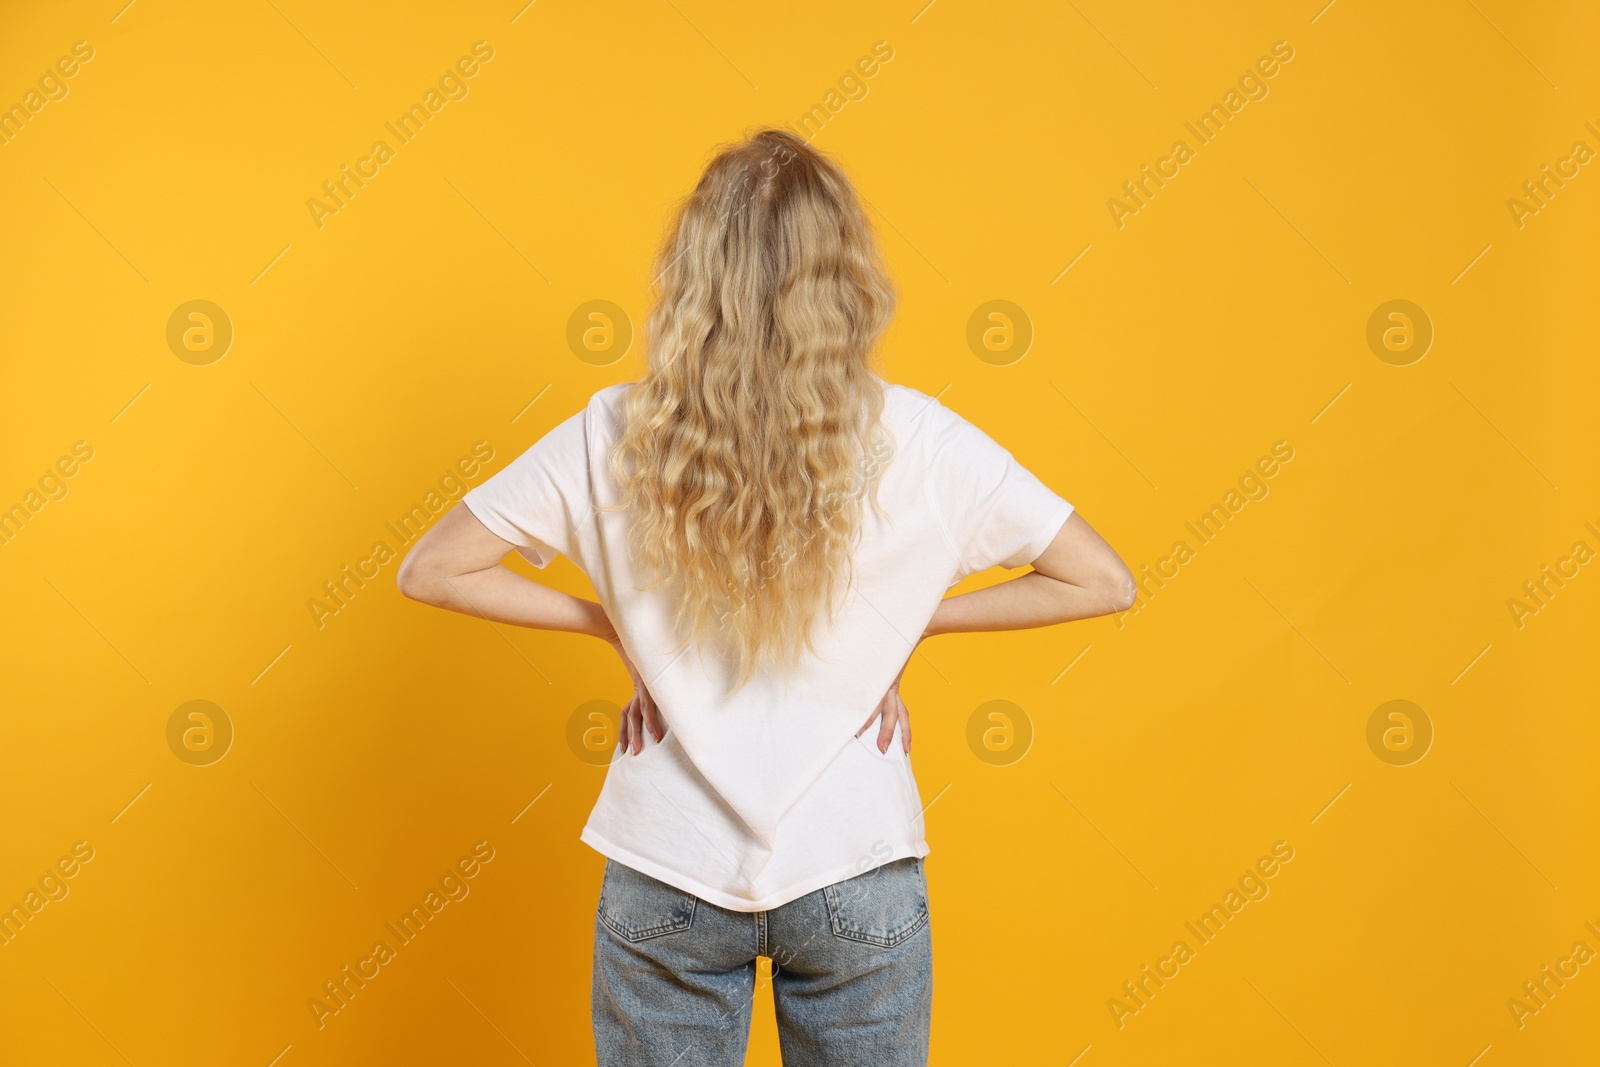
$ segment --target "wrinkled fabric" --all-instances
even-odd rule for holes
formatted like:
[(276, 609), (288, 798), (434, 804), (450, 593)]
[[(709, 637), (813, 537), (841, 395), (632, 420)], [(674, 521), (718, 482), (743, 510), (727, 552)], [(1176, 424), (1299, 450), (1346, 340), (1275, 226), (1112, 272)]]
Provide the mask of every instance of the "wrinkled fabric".
[(661, 711), (668, 733), (660, 744), (647, 736), (642, 753), (615, 757), (581, 839), (607, 856), (729, 910), (767, 910), (862, 871), (862, 856), (874, 863), (927, 855), (919, 793), (898, 733), (885, 754), (876, 749), (876, 728), (855, 736), (900, 671), (947, 589), (968, 575), (995, 566), (1022, 567), (1041, 555), (1074, 509), (994, 440), (934, 398), (905, 386), (886, 383), (883, 422), (891, 446), (877, 494), (885, 515), (863, 502), (861, 536), (853, 553), (854, 575), (832, 627), (818, 622), (814, 653), (788, 679), (767, 672), (725, 697), (734, 670), (717, 652), (691, 643), (678, 651), (669, 588), (642, 591), (627, 549), (629, 512), (596, 510), (620, 500), (608, 459), (620, 431), (621, 402), (631, 382), (598, 390), (588, 404), (463, 498), (481, 522), (540, 568), (564, 554), (585, 573)]

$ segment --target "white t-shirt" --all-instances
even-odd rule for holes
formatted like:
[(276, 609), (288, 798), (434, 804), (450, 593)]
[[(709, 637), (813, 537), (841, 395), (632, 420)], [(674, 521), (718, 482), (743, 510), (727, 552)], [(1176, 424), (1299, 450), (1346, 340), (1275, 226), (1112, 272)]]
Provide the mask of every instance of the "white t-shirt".
[(919, 792), (897, 732), (885, 754), (876, 748), (877, 727), (855, 736), (900, 670), (944, 594), (964, 576), (995, 566), (1025, 567), (1044, 551), (1074, 509), (989, 436), (935, 399), (909, 387), (887, 383), (883, 423), (894, 444), (878, 492), (887, 520), (862, 501), (862, 534), (854, 555), (855, 577), (831, 630), (822, 618), (815, 629), (817, 651), (788, 679), (762, 673), (726, 700), (731, 668), (714, 650), (703, 657), (693, 642), (674, 655), (673, 606), (664, 589), (639, 592), (627, 549), (628, 511), (596, 511), (621, 499), (609, 466), (628, 382), (607, 387), (499, 472), (466, 494), (463, 501), (485, 526), (540, 568), (564, 554), (585, 573), (660, 709), (667, 734), (659, 744), (647, 735), (642, 752), (614, 758), (581, 838), (603, 855), (727, 909), (764, 911), (892, 860), (927, 855)]

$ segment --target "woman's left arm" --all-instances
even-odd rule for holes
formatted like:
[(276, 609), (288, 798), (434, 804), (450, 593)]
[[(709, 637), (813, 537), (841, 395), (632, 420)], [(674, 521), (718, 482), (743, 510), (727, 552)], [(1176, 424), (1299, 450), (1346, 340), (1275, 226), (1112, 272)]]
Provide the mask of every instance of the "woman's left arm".
[(634, 695), (620, 717), (619, 741), (624, 751), (640, 752), (645, 729), (660, 743), (667, 732), (648, 688), (625, 651), (615, 628), (601, 604), (555, 590), (515, 573), (500, 562), (516, 547), (488, 530), (468, 508), (459, 504), (423, 535), (402, 561), (396, 580), (401, 593), (411, 599), (465, 614), (514, 625), (592, 635), (607, 641), (617, 653), (634, 684)]
[(617, 634), (602, 605), (535, 583), (500, 564), (516, 547), (488, 530), (467, 507), (458, 504), (421, 537), (402, 561), (396, 580), (401, 593), (411, 599), (466, 614), (514, 625), (592, 635), (616, 644)]

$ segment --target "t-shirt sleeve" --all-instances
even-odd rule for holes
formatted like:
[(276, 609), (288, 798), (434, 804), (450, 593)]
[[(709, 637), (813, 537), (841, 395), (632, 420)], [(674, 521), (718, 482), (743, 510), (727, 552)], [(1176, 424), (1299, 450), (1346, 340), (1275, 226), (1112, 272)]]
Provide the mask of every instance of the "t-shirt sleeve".
[(939, 426), (937, 449), (931, 468), (932, 492), (959, 563), (955, 580), (994, 566), (1017, 568), (1030, 564), (1042, 554), (1074, 510), (1073, 505), (1058, 495), (989, 435), (953, 411), (935, 401)]
[(578, 526), (588, 518), (591, 503), (586, 425), (587, 410), (581, 410), (553, 428), (499, 472), (464, 494), (463, 503), (491, 532), (515, 546), (518, 552), (537, 567), (544, 568), (559, 554), (573, 558)]

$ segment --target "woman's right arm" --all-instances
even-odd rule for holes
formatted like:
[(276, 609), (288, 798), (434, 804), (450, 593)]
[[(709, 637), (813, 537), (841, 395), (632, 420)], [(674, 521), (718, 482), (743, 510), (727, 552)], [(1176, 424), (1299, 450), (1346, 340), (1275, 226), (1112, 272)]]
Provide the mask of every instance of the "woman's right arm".
[(924, 638), (944, 633), (1024, 629), (1117, 613), (1132, 608), (1138, 594), (1133, 575), (1118, 555), (1075, 510), (1043, 553), (1033, 563), (1031, 572), (998, 584), (942, 600), (924, 632)]
[[(1028, 573), (986, 588), (943, 599), (918, 642), (936, 634), (1024, 629), (1117, 613), (1131, 608), (1138, 594), (1133, 575), (1116, 553), (1075, 510)], [(898, 691), (905, 666), (856, 736), (860, 737), (876, 720), (880, 727), (875, 747), (885, 753), (897, 726), (901, 729), (903, 749), (909, 753), (911, 735), (909, 713)]]

